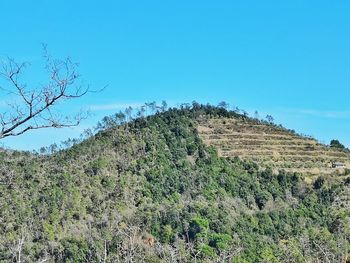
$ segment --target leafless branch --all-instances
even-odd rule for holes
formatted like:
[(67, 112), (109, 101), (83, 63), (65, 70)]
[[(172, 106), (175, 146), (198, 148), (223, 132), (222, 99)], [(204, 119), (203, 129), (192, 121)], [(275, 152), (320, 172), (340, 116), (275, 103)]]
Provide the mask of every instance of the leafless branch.
[(4, 112), (0, 114), (0, 139), (11, 136), (17, 136), (27, 132), (27, 131), (45, 128), (57, 128), (77, 126), (86, 116), (80, 113), (72, 117), (66, 116), (59, 114), (52, 114), (55, 107), (61, 102), (81, 97), (90, 92), (98, 92), (102, 90), (96, 91), (91, 90), (89, 86), (86, 86), (79, 83), (80, 74), (77, 71), (78, 64), (73, 62), (70, 58), (62, 59), (56, 59), (50, 56), (47, 51), (46, 46), (43, 46), (44, 50), (45, 68), (48, 74), (48, 82), (39, 88), (29, 88), (26, 83), (21, 82), (24, 71), (29, 64), (27, 63), (18, 63), (9, 58), (6, 62), (2, 63), (0, 70), (0, 78), (4, 79), (7, 84), (6, 88), (0, 86), (0, 92), (10, 98), (12, 102), (7, 103), (8, 109)]

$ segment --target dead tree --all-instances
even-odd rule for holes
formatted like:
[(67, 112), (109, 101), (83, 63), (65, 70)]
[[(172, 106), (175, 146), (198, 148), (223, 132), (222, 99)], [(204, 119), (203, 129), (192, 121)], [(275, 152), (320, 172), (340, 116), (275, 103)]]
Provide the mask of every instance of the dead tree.
[(64, 115), (55, 109), (57, 105), (65, 101), (82, 97), (91, 91), (89, 87), (80, 83), (80, 76), (76, 69), (78, 65), (69, 58), (63, 59), (55, 59), (49, 55), (44, 46), (44, 54), (45, 66), (48, 76), (47, 81), (39, 87), (31, 87), (25, 82), (22, 79), (24, 72), (28, 65), (27, 63), (18, 63), (12, 59), (8, 59), (0, 64), (0, 75), (3, 85), (0, 85), (0, 98), (10, 100), (12, 102), (1, 102), (7, 106), (4, 111), (0, 113), (0, 139), (11, 136), (17, 136), (32, 130), (44, 128), (57, 128), (77, 126), (87, 114), (81, 113), (74, 115)]
[(13, 260), (13, 262), (20, 263), (22, 262), (22, 254), (25, 240), (24, 236), (22, 236), (18, 238), (19, 239), (15, 241), (12, 248), (11, 247), (11, 252)]

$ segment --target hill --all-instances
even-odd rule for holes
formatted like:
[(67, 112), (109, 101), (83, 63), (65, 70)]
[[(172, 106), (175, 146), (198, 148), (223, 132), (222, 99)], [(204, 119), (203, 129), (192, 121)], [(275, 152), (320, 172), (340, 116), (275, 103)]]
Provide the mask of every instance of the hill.
[(304, 174), (281, 171), (275, 174), (271, 168), (260, 169), (257, 163), (245, 159), (221, 157), (222, 153), (202, 140), (204, 132), (197, 127), (204, 127), (203, 120), (207, 123), (231, 119), (248, 119), (241, 115), (208, 105), (193, 104), (179, 109), (172, 109), (150, 116), (127, 120), (120, 114), (104, 119), (100, 125), (100, 132), (69, 148), (50, 155), (42, 155), (12, 151), (0, 152), (0, 262), (346, 262), (349, 249), (349, 190), (350, 180), (346, 177), (329, 178), (322, 176), (315, 178), (311, 184), (306, 184)]

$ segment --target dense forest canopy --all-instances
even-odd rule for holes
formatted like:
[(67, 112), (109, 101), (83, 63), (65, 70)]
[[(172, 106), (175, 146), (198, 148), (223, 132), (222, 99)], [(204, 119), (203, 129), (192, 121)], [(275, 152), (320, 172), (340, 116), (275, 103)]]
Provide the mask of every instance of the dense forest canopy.
[[(340, 177), (336, 180), (319, 177), (311, 183), (306, 183), (302, 174), (281, 172), (275, 176), (270, 169), (261, 170), (256, 163), (242, 161), (238, 158), (220, 158), (215, 148), (205, 145), (200, 138), (196, 129), (197, 121), (212, 117), (249, 118), (245, 112), (231, 111), (223, 104), (218, 107), (194, 103), (190, 105), (184, 104), (178, 109), (150, 105), (133, 115), (131, 109), (103, 119), (95, 132), (88, 132), (85, 140), (68, 144), (65, 149), (42, 155), (12, 151), (0, 151), (0, 262), (346, 262), (349, 252), (350, 241), (349, 218), (349, 177)], [(266, 122), (273, 122), (270, 117)]]

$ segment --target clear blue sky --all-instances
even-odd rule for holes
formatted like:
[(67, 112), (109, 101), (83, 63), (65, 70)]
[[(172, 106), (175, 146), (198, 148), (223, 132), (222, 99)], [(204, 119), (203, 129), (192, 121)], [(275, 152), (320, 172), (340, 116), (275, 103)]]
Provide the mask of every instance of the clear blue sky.
[[(59, 58), (68, 55), (80, 63), (80, 71), (86, 81), (93, 87), (110, 86), (102, 93), (88, 96), (70, 105), (61, 105), (62, 114), (80, 107), (94, 107), (94, 116), (84, 122), (79, 129), (51, 130), (30, 133), (25, 136), (1, 141), (7, 146), (19, 149), (32, 149), (78, 135), (81, 130), (94, 125), (102, 116), (114, 113), (118, 108), (128, 104), (133, 105), (148, 101), (160, 101), (164, 99), (173, 104), (193, 101), (216, 103), (223, 100), (252, 112), (256, 109), (263, 114), (271, 113), (277, 122), (303, 133), (312, 135), (327, 143), (333, 138), (337, 138), (350, 147), (350, 1), (300, 1), (296, 0), (284, 1), (205, 1), (158, 0), (136, 1), (52, 1), (46, 0), (24, 1), (2, 1), (1, 6), (1, 25), (0, 58), (7, 56), (31, 62), (34, 68), (41, 63), (41, 43), (46, 43), (51, 53)], [(40, 74), (28, 74), (29, 83), (41, 83)]]

